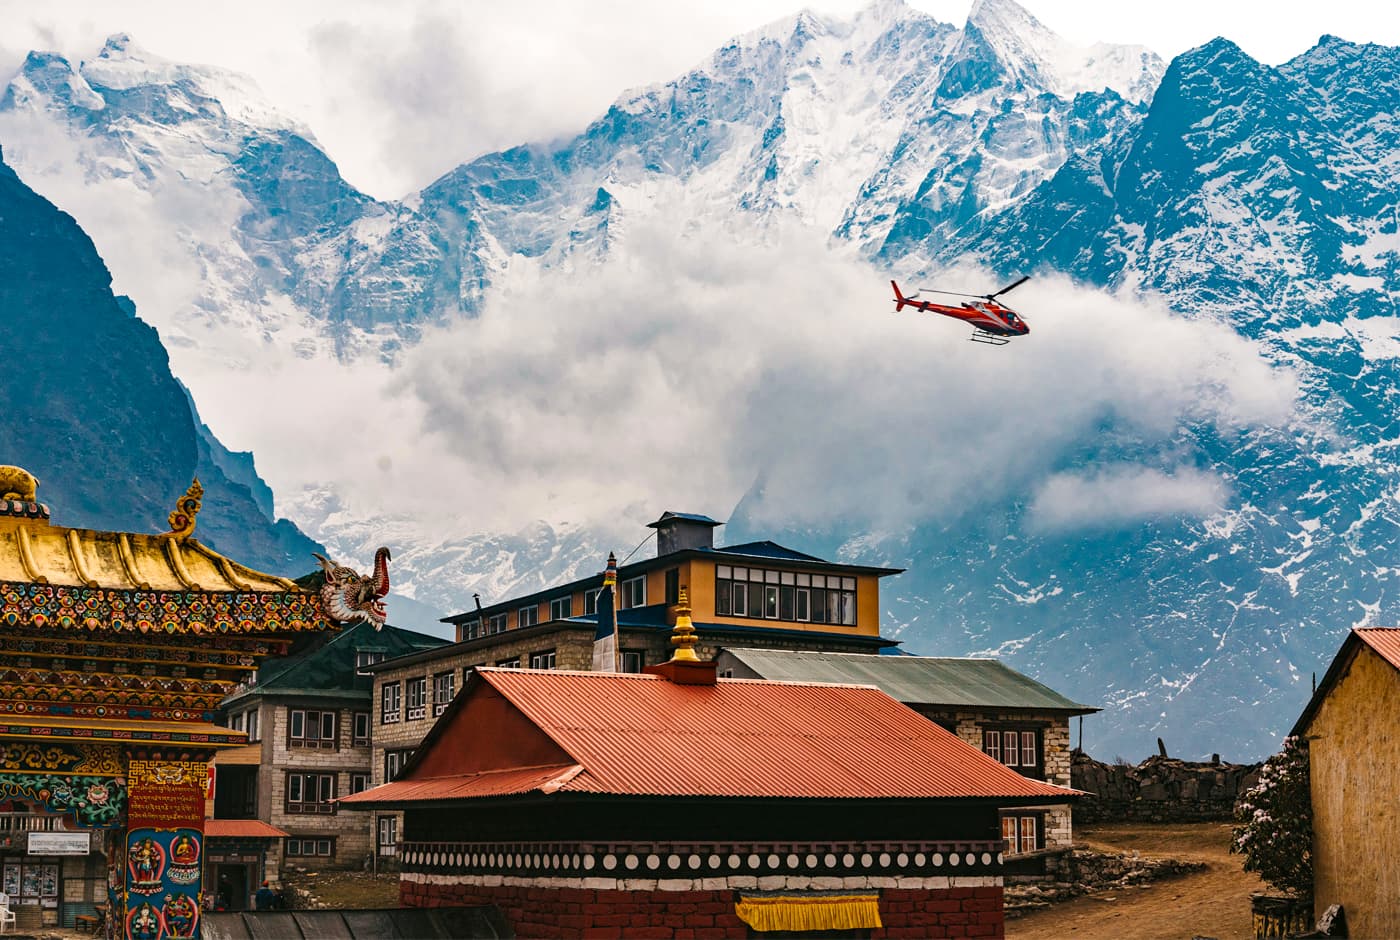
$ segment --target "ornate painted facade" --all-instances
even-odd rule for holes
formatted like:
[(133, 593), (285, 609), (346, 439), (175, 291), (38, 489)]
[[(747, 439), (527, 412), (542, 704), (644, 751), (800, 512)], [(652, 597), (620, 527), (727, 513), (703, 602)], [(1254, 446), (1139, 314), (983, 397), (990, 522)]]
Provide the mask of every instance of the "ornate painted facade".
[[(253, 674), (264, 657), (285, 654), (299, 635), (339, 628), (318, 594), (284, 578), (260, 573), (222, 556), (193, 538), (203, 490), (196, 480), (169, 515), (169, 531), (158, 534), (92, 531), (53, 524), (48, 507), (37, 501), (37, 480), (19, 467), (0, 467), (0, 803), (31, 829), (100, 832), (91, 842), (105, 858), (108, 937), (194, 937), (205, 902), (201, 873), (208, 766), (217, 751), (246, 744), (246, 735), (212, 723), (221, 698)], [(42, 868), (39, 861), (15, 854), (16, 872)], [(59, 908), (58, 889), (38, 896), (41, 908)]]

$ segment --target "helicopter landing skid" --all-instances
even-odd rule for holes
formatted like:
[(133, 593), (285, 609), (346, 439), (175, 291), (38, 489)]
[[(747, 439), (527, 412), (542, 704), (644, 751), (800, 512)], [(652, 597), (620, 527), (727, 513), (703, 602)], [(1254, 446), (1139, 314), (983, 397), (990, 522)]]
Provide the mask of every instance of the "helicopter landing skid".
[(979, 329), (976, 329), (970, 339), (970, 341), (997, 346), (1005, 345), (1010, 342), (1009, 337)]

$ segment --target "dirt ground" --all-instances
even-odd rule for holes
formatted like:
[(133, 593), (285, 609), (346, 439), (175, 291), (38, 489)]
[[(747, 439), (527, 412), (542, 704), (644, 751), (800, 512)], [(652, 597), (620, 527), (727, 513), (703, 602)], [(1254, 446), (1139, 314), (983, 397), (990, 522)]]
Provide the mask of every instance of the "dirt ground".
[(1007, 940), (1188, 940), (1196, 936), (1228, 940), (1247, 940), (1252, 937), (1250, 895), (1264, 887), (1258, 876), (1242, 871), (1243, 857), (1229, 854), (1230, 826), (1225, 823), (1201, 823), (1197, 824), (1076, 826), (1076, 837), (1098, 851), (1113, 852), (1138, 851), (1145, 856), (1164, 856), (1203, 861), (1209, 866), (1206, 871), (1137, 888), (1081, 897), (1007, 922)]
[(315, 899), (305, 906), (323, 909), (379, 909), (399, 907), (399, 875), (392, 872), (377, 875), (361, 871), (299, 872), (283, 869), (283, 883), (296, 889), (302, 899)]

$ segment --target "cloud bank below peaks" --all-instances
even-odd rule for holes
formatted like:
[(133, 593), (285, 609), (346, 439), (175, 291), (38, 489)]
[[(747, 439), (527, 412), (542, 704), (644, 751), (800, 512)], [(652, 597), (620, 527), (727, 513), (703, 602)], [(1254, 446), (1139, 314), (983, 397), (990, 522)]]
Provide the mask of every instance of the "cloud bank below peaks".
[[(998, 349), (968, 342), (969, 328), (942, 317), (892, 312), (888, 277), (863, 262), (832, 252), (816, 235), (799, 229), (771, 233), (763, 246), (694, 224), (682, 235), (659, 213), (633, 220), (614, 259), (586, 275), (567, 276), (517, 264), (479, 318), (431, 332), (403, 363), (398, 392), (422, 402), (425, 441), (462, 464), (460, 499), (516, 521), (561, 516), (575, 521), (646, 522), (665, 509), (709, 512), (723, 518), (761, 476), (765, 485), (745, 505), (756, 522), (814, 525), (835, 521), (880, 526), (949, 519), (980, 505), (1010, 499), (1031, 505), (1042, 526), (1124, 524), (1165, 513), (1208, 514), (1228, 498), (1225, 484), (1203, 471), (1153, 469), (1167, 457), (1181, 461), (1181, 428), (1207, 422), (1223, 434), (1290, 423), (1298, 394), (1295, 375), (1264, 360), (1256, 346), (1217, 323), (1179, 317), (1162, 305), (1081, 289), (1060, 278), (1039, 278), (1016, 291), (1015, 304), (1032, 323), (1031, 336)], [(1143, 466), (1125, 465), (1079, 478), (1054, 475), (1071, 453), (1105, 432), (1127, 441)], [(984, 272), (966, 270), (940, 276), (939, 287), (984, 291), (994, 280)], [(1147, 485), (1158, 497), (1124, 496), (1135, 484)]]

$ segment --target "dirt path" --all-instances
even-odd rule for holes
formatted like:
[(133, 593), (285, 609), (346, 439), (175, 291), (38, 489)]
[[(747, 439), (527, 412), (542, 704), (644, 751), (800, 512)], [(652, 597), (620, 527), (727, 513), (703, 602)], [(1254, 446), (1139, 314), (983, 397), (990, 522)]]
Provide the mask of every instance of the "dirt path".
[(1059, 940), (1070, 937), (1088, 940), (1184, 940), (1197, 936), (1229, 940), (1248, 940), (1252, 935), (1250, 894), (1264, 888), (1257, 876), (1242, 871), (1242, 856), (1228, 854), (1230, 826), (1221, 822), (1179, 825), (1126, 825), (1077, 827), (1076, 836), (1096, 850), (1110, 852), (1138, 851), (1145, 856), (1165, 856), (1203, 861), (1210, 867), (1206, 871), (1138, 888), (1111, 891), (1059, 904), (1007, 922), (1007, 940)]

